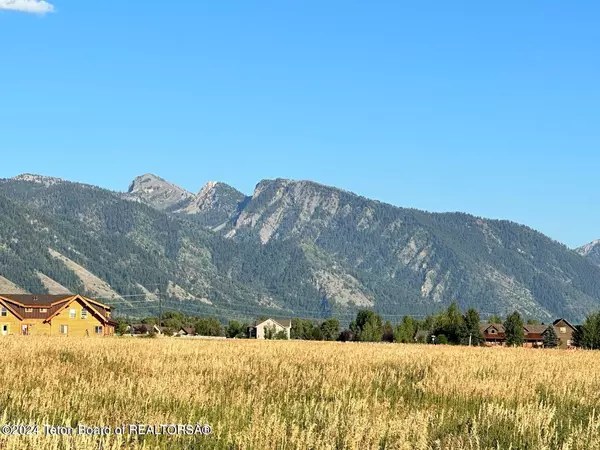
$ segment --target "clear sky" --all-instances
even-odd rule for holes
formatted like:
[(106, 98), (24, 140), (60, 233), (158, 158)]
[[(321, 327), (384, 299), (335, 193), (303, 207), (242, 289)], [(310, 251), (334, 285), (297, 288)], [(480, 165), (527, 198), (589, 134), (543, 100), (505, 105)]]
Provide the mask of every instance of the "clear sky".
[(315, 180), (393, 204), (435, 211), (463, 211), (486, 217), (508, 219), (527, 224), (568, 245), (577, 246), (600, 237), (599, 179), (600, 155), (600, 1), (348, 1), (326, 0), (255, 1), (53, 0), (0, 0), (0, 178), (29, 171), (124, 190), (135, 176), (151, 171), (194, 192), (209, 180), (224, 181), (249, 194), (260, 179), (280, 177)]

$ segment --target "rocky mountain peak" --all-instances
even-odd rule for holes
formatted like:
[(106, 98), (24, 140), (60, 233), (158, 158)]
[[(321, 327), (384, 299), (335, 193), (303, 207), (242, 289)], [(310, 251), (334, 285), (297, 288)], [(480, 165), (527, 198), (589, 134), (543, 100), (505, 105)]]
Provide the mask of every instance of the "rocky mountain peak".
[(588, 255), (588, 254), (596, 249), (600, 246), (600, 238), (599, 240), (595, 240), (590, 243), (583, 246), (577, 249), (578, 252), (584, 256)]
[(211, 216), (211, 220), (206, 224), (213, 225), (218, 225), (228, 220), (234, 213), (241, 202), (246, 198), (245, 195), (238, 191), (234, 188), (222, 182), (210, 181), (194, 197), (186, 207), (181, 209), (179, 212), (187, 214), (206, 214)]
[(128, 195), (149, 205), (155, 208), (163, 211), (176, 209), (181, 206), (190, 201), (195, 195), (153, 174), (146, 174), (141, 176), (136, 177), (129, 187)]
[(27, 174), (22, 174), (12, 178), (12, 180), (17, 181), (22, 181), (45, 185), (47, 187), (58, 184), (65, 181), (59, 178), (58, 178), (33, 174), (25, 173)]
[(575, 250), (575, 251), (588, 259), (596, 264), (600, 265), (600, 240), (595, 240), (590, 243), (583, 246)]

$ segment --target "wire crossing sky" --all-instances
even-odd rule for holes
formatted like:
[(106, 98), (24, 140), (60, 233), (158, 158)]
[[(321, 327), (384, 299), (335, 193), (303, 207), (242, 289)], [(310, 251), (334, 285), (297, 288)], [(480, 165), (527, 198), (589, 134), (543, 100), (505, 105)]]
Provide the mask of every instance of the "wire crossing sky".
[(196, 193), (209, 180), (223, 181), (249, 194), (260, 179), (279, 177), (316, 180), (399, 206), (436, 211), (458, 211), (524, 223), (572, 247), (600, 238), (597, 172), (600, 165), (600, 2), (517, 1), (323, 2), (231, 1), (227, 2), (181, 1), (174, 4), (152, 1), (0, 0), (0, 155), (0, 178), (31, 172), (125, 190), (134, 177), (150, 171)]

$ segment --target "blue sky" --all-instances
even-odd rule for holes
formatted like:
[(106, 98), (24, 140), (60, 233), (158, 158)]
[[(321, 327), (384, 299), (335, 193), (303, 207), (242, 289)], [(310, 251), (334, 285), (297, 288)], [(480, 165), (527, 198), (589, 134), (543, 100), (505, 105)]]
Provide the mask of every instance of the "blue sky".
[(260, 179), (280, 177), (315, 180), (397, 205), (436, 211), (463, 211), (486, 217), (508, 219), (527, 224), (568, 245), (577, 246), (600, 237), (598, 170), (600, 153), (600, 3), (552, 1), (388, 1), (181, 1), (176, 2), (92, 0), (0, 0), (0, 178), (29, 171), (124, 190), (135, 176), (151, 171), (194, 192), (210, 179), (227, 182), (249, 194)]

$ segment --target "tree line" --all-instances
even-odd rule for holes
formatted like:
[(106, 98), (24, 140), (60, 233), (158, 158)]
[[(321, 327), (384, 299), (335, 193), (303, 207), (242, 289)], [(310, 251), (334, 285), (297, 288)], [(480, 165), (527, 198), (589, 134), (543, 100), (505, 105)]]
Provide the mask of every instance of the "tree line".
[[(485, 342), (481, 331), (481, 320), (479, 312), (473, 308), (469, 308), (463, 314), (455, 302), (437, 314), (430, 315), (421, 320), (405, 315), (400, 322), (394, 325), (389, 321), (384, 321), (381, 315), (371, 310), (360, 310), (347, 328), (342, 329), (338, 318), (331, 318), (320, 321), (309, 319), (296, 318), (291, 320), (290, 339), (322, 341), (412, 343), (480, 346)], [(163, 313), (162, 318), (151, 316), (140, 321), (145, 324), (161, 325), (163, 334), (173, 334), (183, 328), (192, 328), (197, 335), (243, 339), (249, 337), (250, 323), (231, 320), (225, 325), (215, 318), (206, 318), (173, 311)], [(525, 322), (521, 315), (516, 311), (503, 318), (492, 315), (486, 323), (503, 325), (506, 344), (510, 346), (521, 346), (525, 341), (524, 328), (525, 324), (539, 324), (537, 320), (530, 319)], [(576, 326), (573, 336), (573, 345), (586, 349), (600, 349), (600, 312), (589, 315), (582, 324)], [(548, 325), (543, 334), (543, 343), (545, 348), (554, 348), (560, 345), (559, 339), (552, 325)], [(266, 339), (288, 339), (286, 334), (275, 330), (267, 329), (265, 335)], [(117, 328), (117, 334), (125, 334), (128, 323), (121, 319)], [(268, 318), (260, 317), (259, 322)]]

